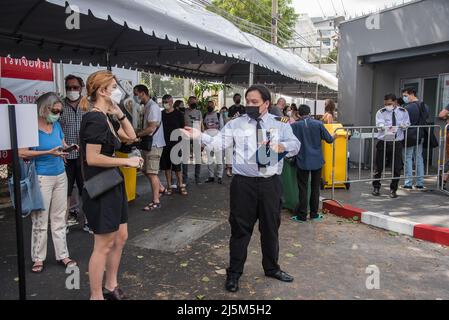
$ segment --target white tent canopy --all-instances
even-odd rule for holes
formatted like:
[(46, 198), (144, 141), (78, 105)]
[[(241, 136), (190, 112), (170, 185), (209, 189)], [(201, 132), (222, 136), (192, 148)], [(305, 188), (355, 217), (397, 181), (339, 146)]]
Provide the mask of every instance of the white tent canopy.
[[(184, 1), (168, 0), (72, 0), (1, 0), (0, 5), (2, 16), (0, 23), (0, 55), (26, 56), (28, 58), (52, 59), (56, 61), (99, 64), (105, 65), (107, 55), (113, 65), (181, 76), (220, 81), (227, 83), (244, 84), (248, 83), (249, 68), (250, 62), (256, 65), (254, 82), (275, 85), (298, 85), (314, 87), (313, 83), (319, 83), (321, 91), (337, 90), (338, 82), (334, 76), (309, 64), (298, 56), (242, 31), (224, 18), (197, 6), (190, 5)], [(79, 29), (67, 30), (66, 21), (71, 15), (65, 11), (67, 3), (81, 13)]]

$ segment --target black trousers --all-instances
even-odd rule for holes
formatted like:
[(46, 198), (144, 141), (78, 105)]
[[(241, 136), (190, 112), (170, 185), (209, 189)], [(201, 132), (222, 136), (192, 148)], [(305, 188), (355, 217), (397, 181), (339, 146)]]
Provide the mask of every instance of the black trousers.
[(228, 269), (228, 273), (233, 273), (242, 274), (247, 256), (247, 248), (251, 238), (256, 221), (259, 220), (259, 229), (261, 237), (261, 243), (263, 259), (262, 262), (263, 268), (266, 274), (273, 273), (280, 269), (278, 264), (279, 252), (279, 246), (278, 231), (281, 221), (281, 207), (282, 185), (280, 177), (278, 175), (268, 178), (253, 178), (236, 175), (232, 180), (230, 190), (230, 213), (229, 222), (231, 227), (230, 250), (230, 265)]
[(66, 172), (68, 183), (68, 196), (71, 196), (73, 189), (74, 183), (76, 182), (78, 190), (78, 192), (80, 196), (82, 195), (83, 185), (83, 180), (81, 170), (81, 162), (80, 158), (76, 158), (78, 159), (67, 159), (66, 168)]
[[(308, 203), (310, 207), (310, 218), (312, 219), (318, 217), (320, 190), (321, 172), (323, 171), (320, 169), (311, 171), (309, 170), (302, 170), (298, 168), (297, 171), (297, 177), (299, 193), (299, 201), (298, 206), (295, 211), (300, 220), (307, 221), (307, 215)], [(309, 174), (311, 177), (311, 184), (310, 201), (308, 198), (308, 188)]]
[[(399, 182), (399, 178), (401, 174), (403, 167), (403, 141), (392, 142), (392, 141), (385, 142), (379, 139), (376, 146), (376, 159), (375, 157), (376, 168), (374, 178), (376, 179), (380, 179), (382, 175), (384, 163), (384, 149), (385, 151), (385, 158), (388, 164), (392, 165), (394, 160), (394, 168), (393, 178), (389, 188), (393, 191), (397, 191)], [(375, 180), (373, 183), (373, 188), (381, 188), (381, 184), (380, 180)], [(393, 145), (395, 145), (394, 149), (394, 159), (393, 158)]]

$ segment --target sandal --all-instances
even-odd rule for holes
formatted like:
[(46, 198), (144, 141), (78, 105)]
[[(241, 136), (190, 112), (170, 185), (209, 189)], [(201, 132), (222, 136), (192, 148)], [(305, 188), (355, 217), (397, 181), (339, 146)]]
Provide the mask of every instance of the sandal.
[(171, 187), (167, 188), (165, 188), (163, 194), (166, 195), (172, 195), (173, 193), (173, 192)]
[(290, 219), (293, 221), (300, 223), (305, 223), (308, 221), (305, 221), (298, 218), (300, 217), (296, 216), (294, 216)]
[(152, 211), (158, 209), (162, 208), (161, 207), (161, 203), (159, 203), (161, 202), (157, 203), (152, 202), (150, 203), (141, 210), (146, 211)]
[(68, 262), (64, 263), (64, 259), (62, 260), (57, 260), (57, 263), (66, 268), (73, 267), (77, 266), (77, 262), (71, 259), (72, 258), (67, 258), (70, 260)]
[(44, 265), (42, 261), (42, 264), (37, 264), (37, 262), (35, 262), (32, 267), (31, 271), (34, 273), (41, 273), (44, 269)]
[(319, 214), (316, 218), (313, 218), (310, 220), (315, 221), (322, 221), (323, 219), (323, 215)]
[(188, 195), (186, 188), (187, 187), (180, 186), (179, 189), (180, 194), (186, 196), (184, 195)]

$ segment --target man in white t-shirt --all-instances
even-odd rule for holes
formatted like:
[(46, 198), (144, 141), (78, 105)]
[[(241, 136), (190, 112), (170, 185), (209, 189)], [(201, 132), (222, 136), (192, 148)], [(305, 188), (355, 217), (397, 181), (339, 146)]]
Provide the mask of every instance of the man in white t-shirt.
[(153, 197), (152, 201), (148, 205), (144, 207), (143, 211), (152, 211), (161, 207), (160, 200), (160, 194), (165, 192), (165, 188), (161, 184), (158, 176), (160, 160), (165, 143), (161, 109), (157, 103), (150, 99), (148, 88), (144, 85), (137, 85), (134, 89), (135, 94), (137, 94), (137, 99), (144, 105), (143, 130), (137, 134), (138, 138), (150, 135), (154, 136), (151, 151), (143, 151), (144, 164), (142, 170), (149, 180), (152, 188)]

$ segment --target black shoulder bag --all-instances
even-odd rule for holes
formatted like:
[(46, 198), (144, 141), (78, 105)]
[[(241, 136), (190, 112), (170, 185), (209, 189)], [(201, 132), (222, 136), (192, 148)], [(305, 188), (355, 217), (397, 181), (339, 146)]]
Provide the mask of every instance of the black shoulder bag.
[(88, 180), (85, 179), (84, 166), (84, 161), (87, 160), (82, 145), (80, 146), (81, 164), (81, 171), (84, 182), (84, 187), (88, 194), (91, 199), (95, 199), (120, 184), (124, 181), (123, 177), (120, 173), (118, 168), (112, 168), (105, 170), (98, 174), (94, 176)]
[[(438, 140), (435, 136), (434, 131), (434, 127), (430, 127), (432, 128), (424, 128), (423, 131), (424, 140), (423, 143), (423, 148), (428, 149), (426, 148), (430, 148), (433, 149), (439, 146), (439, 144)], [(425, 105), (423, 101), (419, 106), (420, 114), (421, 121), (423, 125), (431, 125), (426, 121), (425, 121), (423, 116), (425, 109)], [(430, 134), (430, 138), (429, 140), (429, 136)]]

